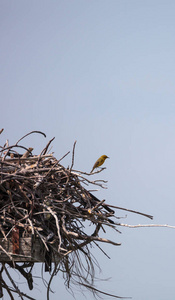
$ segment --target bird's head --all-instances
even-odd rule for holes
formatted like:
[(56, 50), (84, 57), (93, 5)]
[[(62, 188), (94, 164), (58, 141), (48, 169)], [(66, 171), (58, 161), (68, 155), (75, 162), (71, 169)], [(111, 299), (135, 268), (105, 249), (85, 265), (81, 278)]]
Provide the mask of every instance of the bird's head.
[(108, 158), (110, 158), (106, 155), (102, 155), (102, 157), (104, 160)]

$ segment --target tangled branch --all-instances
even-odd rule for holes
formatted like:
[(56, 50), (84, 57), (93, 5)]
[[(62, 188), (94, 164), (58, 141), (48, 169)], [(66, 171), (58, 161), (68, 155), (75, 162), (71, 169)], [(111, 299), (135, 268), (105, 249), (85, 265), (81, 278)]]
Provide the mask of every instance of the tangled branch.
[[(2, 265), (1, 275), (0, 298), (3, 294), (2, 290), (6, 289), (12, 300), (13, 298), (12, 293), (17, 293), (21, 299), (27, 298), (32, 299), (20, 291), (18, 287), (10, 276), (9, 272), (6, 267), (5, 262), (11, 268), (15, 268), (26, 280), (30, 290), (33, 286), (32, 269), (35, 261), (40, 261), (44, 263), (46, 272), (50, 272), (51, 276), (48, 286), (47, 299), (49, 299), (50, 286), (53, 278), (58, 272), (62, 272), (65, 279), (66, 286), (69, 287), (71, 282), (80, 284), (88, 288), (91, 286), (93, 292), (101, 292), (93, 286), (95, 261), (92, 255), (89, 247), (93, 244), (103, 251), (97, 243), (109, 243), (116, 246), (121, 244), (99, 236), (101, 230), (105, 225), (116, 230), (117, 223), (113, 222), (114, 210), (111, 208), (117, 208), (106, 204), (104, 199), (101, 201), (84, 187), (92, 184), (104, 188), (105, 181), (101, 180), (92, 181), (87, 173), (73, 170), (76, 141), (73, 146), (72, 161), (70, 170), (59, 163), (69, 152), (58, 160), (53, 155), (48, 153), (48, 149), (54, 138), (50, 141), (42, 151), (40, 155), (34, 155), (32, 147), (27, 148), (18, 144), (27, 136), (34, 133), (38, 133), (45, 136), (44, 132), (32, 131), (17, 141), (18, 142), (10, 147), (7, 143), (0, 147), (0, 225), (0, 254)], [(23, 255), (20, 248), (22, 241), (31, 241), (31, 255)], [(13, 288), (6, 286), (2, 276), (3, 269), (9, 278)], [(91, 234), (86, 232), (86, 224), (90, 223), (92, 230)], [(8, 239), (12, 240), (11, 250), (7, 247)], [(42, 251), (36, 255), (37, 244)], [(18, 153), (15, 149), (25, 150), (25, 153)], [(17, 263), (21, 261), (25, 262), (22, 266)], [(27, 271), (23, 270), (27, 267)]]

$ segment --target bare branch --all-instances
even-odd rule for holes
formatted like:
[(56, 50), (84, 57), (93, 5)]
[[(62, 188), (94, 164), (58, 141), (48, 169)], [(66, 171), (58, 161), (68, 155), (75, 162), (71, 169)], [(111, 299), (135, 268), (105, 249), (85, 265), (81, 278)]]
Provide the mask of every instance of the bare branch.
[(29, 135), (33, 134), (34, 133), (38, 133), (42, 135), (46, 138), (46, 134), (40, 131), (31, 131), (31, 132), (25, 135), (17, 141), (16, 145), (23, 139)]
[(73, 146), (72, 157), (72, 163), (70, 168), (70, 172), (71, 171), (74, 164), (74, 158), (75, 150), (76, 142), (78, 141), (75, 141)]
[(112, 205), (105, 204), (109, 207), (111, 207), (117, 209), (126, 211), (138, 214), (142, 215), (148, 218), (153, 219), (153, 216), (143, 213), (137, 211), (124, 208)]
[(142, 224), (132, 225), (120, 223), (118, 225), (120, 226), (132, 228), (148, 227), (165, 227), (175, 229), (175, 226), (166, 224)]

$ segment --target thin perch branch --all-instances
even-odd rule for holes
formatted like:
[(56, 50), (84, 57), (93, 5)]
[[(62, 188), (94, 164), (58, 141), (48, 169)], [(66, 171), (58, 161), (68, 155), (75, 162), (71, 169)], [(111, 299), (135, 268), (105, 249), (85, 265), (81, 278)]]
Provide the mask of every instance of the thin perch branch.
[(148, 227), (165, 227), (175, 229), (175, 226), (166, 224), (142, 224), (132, 225), (120, 223), (118, 223), (118, 226), (120, 226), (132, 228)]

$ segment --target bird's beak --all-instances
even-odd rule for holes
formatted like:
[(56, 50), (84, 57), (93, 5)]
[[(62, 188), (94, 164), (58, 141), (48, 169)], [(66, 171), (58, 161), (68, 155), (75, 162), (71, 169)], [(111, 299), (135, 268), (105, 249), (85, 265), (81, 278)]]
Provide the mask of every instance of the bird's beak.
[(109, 158), (111, 157), (106, 157)]

